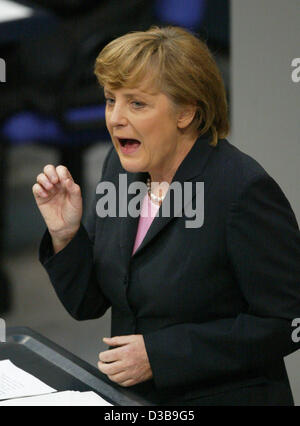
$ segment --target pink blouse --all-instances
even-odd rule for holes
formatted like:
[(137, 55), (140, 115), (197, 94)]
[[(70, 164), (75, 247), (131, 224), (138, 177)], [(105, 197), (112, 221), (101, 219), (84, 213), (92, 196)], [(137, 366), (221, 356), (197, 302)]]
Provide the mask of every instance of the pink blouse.
[(138, 226), (135, 242), (132, 255), (134, 254), (142, 242), (147, 232), (150, 227), (152, 222), (158, 211), (160, 206), (158, 204), (154, 204), (147, 193), (144, 198), (141, 210)]

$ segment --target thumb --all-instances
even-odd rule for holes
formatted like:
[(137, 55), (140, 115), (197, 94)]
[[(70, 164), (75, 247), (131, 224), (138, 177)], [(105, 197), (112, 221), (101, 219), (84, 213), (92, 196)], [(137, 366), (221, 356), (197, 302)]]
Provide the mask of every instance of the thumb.
[(77, 209), (81, 209), (82, 207), (82, 200), (80, 187), (79, 185), (74, 183), (75, 182), (71, 179), (67, 179), (64, 186), (67, 191), (69, 200), (73, 207)]
[(71, 178), (68, 178), (65, 182), (65, 187), (70, 194), (76, 196), (81, 195), (81, 193), (80, 186), (74, 182)]

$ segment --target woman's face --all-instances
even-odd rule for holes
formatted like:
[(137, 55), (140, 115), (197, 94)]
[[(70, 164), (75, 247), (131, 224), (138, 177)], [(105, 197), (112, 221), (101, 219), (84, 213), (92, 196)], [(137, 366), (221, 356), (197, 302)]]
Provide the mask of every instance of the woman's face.
[(124, 169), (130, 172), (149, 172), (153, 181), (160, 180), (169, 173), (172, 168), (177, 168), (181, 149), (180, 138), (181, 134), (178, 127), (178, 112), (169, 98), (161, 92), (151, 93), (140, 86), (136, 88), (128, 88), (112, 89), (108, 86), (105, 86), (104, 91), (106, 102), (106, 124), (112, 139), (115, 148), (118, 154), (122, 165)]

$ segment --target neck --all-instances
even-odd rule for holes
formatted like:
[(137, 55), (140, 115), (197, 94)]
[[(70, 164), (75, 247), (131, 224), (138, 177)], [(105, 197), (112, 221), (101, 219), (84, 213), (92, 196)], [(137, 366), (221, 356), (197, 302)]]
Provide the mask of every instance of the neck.
[(174, 152), (173, 159), (169, 161), (166, 169), (162, 170), (155, 170), (149, 171), (150, 177), (152, 182), (157, 182), (159, 183), (166, 182), (170, 185), (176, 172), (182, 162), (187, 155), (190, 151), (197, 140), (197, 136), (193, 138), (185, 138), (181, 139), (179, 144), (177, 146), (177, 150)]
[(181, 140), (177, 150), (174, 154), (174, 158), (173, 162), (168, 163), (168, 170), (151, 171), (149, 172), (151, 185), (151, 192), (155, 197), (164, 198), (173, 179), (177, 170), (184, 159), (190, 151), (195, 143), (198, 137), (194, 137), (196, 138), (185, 140)]

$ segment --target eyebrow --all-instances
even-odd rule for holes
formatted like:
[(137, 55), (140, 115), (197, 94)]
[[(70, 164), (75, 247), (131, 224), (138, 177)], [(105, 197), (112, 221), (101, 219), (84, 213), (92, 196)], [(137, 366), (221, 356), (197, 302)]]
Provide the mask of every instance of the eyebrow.
[(112, 95), (112, 92), (106, 89), (104, 89), (104, 93), (110, 95)]
[[(141, 92), (137, 93), (138, 92), (134, 92), (132, 93), (124, 93), (123, 96), (124, 96), (128, 99), (129, 99), (136, 96), (151, 96), (151, 94), (145, 92)], [(104, 89), (104, 94), (109, 96), (114, 95), (109, 89)]]

